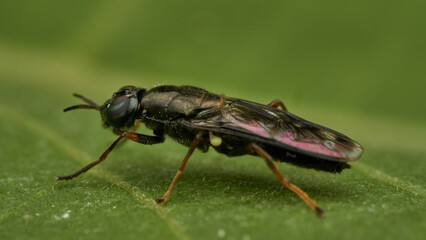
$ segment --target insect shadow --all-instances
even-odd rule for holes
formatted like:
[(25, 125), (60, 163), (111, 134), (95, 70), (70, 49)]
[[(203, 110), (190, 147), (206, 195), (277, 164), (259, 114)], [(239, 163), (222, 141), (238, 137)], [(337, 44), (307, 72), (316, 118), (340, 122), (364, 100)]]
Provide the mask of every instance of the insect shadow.
[[(266, 198), (270, 200), (284, 204), (292, 204), (298, 201), (291, 192), (282, 191), (283, 186), (277, 185), (275, 180), (271, 178), (269, 173), (257, 159), (248, 159), (253, 166), (249, 166), (245, 162), (247, 157), (237, 157), (234, 162), (230, 163), (228, 159), (212, 154), (205, 156), (196, 153), (193, 164), (185, 171), (178, 184), (179, 191), (175, 195), (176, 199), (174, 203), (178, 205), (181, 202), (198, 202), (221, 196), (226, 199), (233, 199), (248, 195), (253, 202), (261, 202)], [(131, 184), (148, 193), (147, 196), (153, 197), (164, 190), (164, 187), (175, 174), (178, 163), (172, 156), (165, 157), (157, 153), (152, 153), (147, 156), (141, 157), (135, 155), (126, 160), (126, 164), (114, 164), (113, 171)], [(337, 202), (347, 201), (347, 196), (355, 196), (351, 200), (364, 199), (364, 192), (357, 187), (341, 181), (342, 176), (336, 175), (334, 179), (327, 177), (326, 173), (309, 174), (305, 170), (298, 167), (279, 164), (281, 169), (299, 186), (316, 195), (320, 201)], [(197, 198), (188, 198), (185, 194), (197, 191)], [(151, 160), (140, 163), (139, 158), (148, 158)], [(363, 181), (357, 181), (357, 186), (362, 185)], [(173, 150), (177, 156), (181, 150)], [(230, 168), (225, 167), (230, 164)], [(218, 162), (221, 164), (213, 164)]]

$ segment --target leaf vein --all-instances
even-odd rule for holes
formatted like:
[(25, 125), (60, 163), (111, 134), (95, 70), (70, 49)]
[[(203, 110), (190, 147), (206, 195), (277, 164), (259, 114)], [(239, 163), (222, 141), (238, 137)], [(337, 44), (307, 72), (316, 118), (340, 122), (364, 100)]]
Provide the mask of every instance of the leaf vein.
[(402, 189), (415, 195), (415, 196), (419, 196), (426, 197), (426, 190), (419, 186), (410, 182), (401, 180), (396, 177), (394, 177), (384, 173), (381, 171), (365, 164), (363, 163), (357, 163), (356, 165), (356, 169), (358, 169), (365, 174), (378, 180), (394, 186), (398, 188)]
[[(48, 140), (61, 150), (67, 153), (75, 160), (84, 165), (95, 159), (88, 154), (72, 147), (70, 142), (55, 133), (32, 117), (16, 111), (13, 111), (0, 103), (0, 115), (6, 118), (10, 118), (19, 124), (40, 136)], [(179, 239), (187, 240), (191, 238), (186, 233), (183, 226), (175, 219), (169, 216), (166, 209), (157, 205), (152, 199), (145, 197), (145, 194), (139, 189), (133, 186), (128, 182), (124, 181), (121, 176), (109, 172), (98, 167), (97, 169), (93, 169), (88, 173), (113, 184), (121, 188), (130, 194), (137, 201), (158, 215), (168, 226), (171, 230)], [(11, 214), (11, 213), (0, 216), (0, 222)], [(18, 208), (24, 207), (29, 204), (32, 200), (22, 204)]]

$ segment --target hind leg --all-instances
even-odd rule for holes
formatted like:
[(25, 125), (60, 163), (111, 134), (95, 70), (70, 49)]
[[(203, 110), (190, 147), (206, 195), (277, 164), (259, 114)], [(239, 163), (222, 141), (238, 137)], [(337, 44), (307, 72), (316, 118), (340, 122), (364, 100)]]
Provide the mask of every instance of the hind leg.
[(278, 99), (276, 99), (272, 101), (267, 104), (267, 105), (271, 106), (275, 108), (281, 107), (284, 111), (288, 111), (286, 107), (282, 101)]
[(248, 149), (250, 152), (254, 152), (256, 153), (264, 159), (267, 165), (272, 171), (274, 175), (275, 175), (282, 185), (292, 191), (296, 194), (317, 213), (318, 216), (322, 216), (324, 212), (323, 211), (303, 190), (289, 182), (286, 178), (283, 177), (274, 163), (272, 157), (264, 150), (256, 144), (252, 143), (252, 144), (248, 145)]

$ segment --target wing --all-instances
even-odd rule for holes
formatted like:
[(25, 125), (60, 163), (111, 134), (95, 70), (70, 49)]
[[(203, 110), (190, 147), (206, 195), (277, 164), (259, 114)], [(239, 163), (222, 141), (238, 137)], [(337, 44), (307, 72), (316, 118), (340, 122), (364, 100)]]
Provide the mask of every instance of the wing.
[(290, 151), (307, 155), (316, 158), (333, 161), (342, 162), (352, 161), (358, 159), (361, 155), (363, 150), (360, 144), (346, 136), (338, 132), (320, 125), (305, 120), (291, 113), (269, 106), (239, 99), (227, 98), (219, 111), (215, 114), (209, 113), (201, 114), (194, 119), (193, 126), (206, 129), (211, 128), (210, 130), (218, 132), (240, 135), (250, 135), (258, 139), (260, 138), (267, 142)]

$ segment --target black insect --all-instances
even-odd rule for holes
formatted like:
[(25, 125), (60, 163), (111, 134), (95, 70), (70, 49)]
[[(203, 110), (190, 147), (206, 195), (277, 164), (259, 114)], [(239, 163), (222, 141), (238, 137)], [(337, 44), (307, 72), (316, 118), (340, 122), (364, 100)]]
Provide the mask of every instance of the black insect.
[[(321, 216), (323, 212), (305, 192), (285, 179), (274, 164), (273, 160), (284, 161), (301, 167), (310, 168), (327, 172), (338, 173), (351, 166), (346, 162), (358, 159), (363, 151), (361, 145), (341, 133), (305, 120), (289, 112), (281, 101), (275, 100), (266, 105), (256, 103), (240, 99), (226, 97), (210, 93), (202, 89), (190, 86), (176, 86), (162, 85), (149, 90), (132, 86), (126, 86), (120, 89), (108, 100), (101, 106), (78, 94), (73, 94), (87, 103), (66, 108), (64, 112), (76, 109), (96, 109), (100, 112), (105, 127), (111, 127), (118, 137), (99, 159), (93, 162), (71, 175), (58, 177), (58, 181), (71, 179), (78, 176), (104, 160), (121, 139), (126, 138), (139, 143), (150, 145), (164, 142), (166, 135), (180, 143), (190, 147), (167, 191), (162, 198), (154, 201), (161, 203), (166, 201), (189, 158), (196, 148), (206, 153), (210, 146), (217, 151), (231, 157), (247, 154), (257, 155), (263, 158), (281, 184), (295, 193)], [(152, 136), (136, 133), (131, 131), (138, 120), (154, 131)]]

